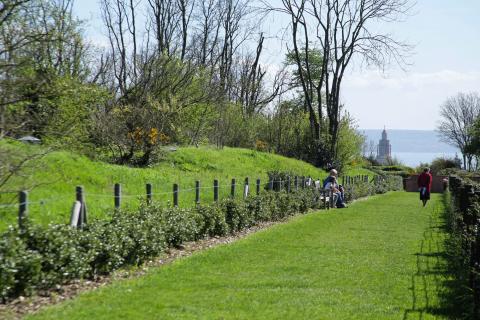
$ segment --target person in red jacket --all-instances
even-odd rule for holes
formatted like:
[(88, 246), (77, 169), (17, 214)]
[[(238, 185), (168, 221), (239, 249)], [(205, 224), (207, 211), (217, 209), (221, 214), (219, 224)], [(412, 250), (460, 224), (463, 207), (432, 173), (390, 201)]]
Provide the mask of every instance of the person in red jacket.
[(423, 204), (424, 208), (425, 207), (428, 200), (430, 200), (430, 194), (432, 182), (432, 175), (430, 174), (430, 170), (429, 168), (425, 168), (422, 174), (419, 175), (417, 182), (418, 188), (419, 186), (420, 196), (420, 200), (422, 200)]

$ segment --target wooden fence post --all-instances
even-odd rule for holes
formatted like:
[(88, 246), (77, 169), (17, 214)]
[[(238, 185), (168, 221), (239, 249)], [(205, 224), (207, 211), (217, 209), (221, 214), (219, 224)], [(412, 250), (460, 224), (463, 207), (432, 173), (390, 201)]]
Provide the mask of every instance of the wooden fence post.
[(76, 201), (79, 201), (81, 204), (81, 208), (80, 213), (78, 217), (77, 226), (82, 229), (84, 225), (87, 224), (87, 207), (86, 205), (83, 186), (77, 186), (76, 189)]
[(200, 181), (196, 181), (195, 186), (195, 204), (198, 205), (200, 204)]
[(19, 206), (18, 219), (18, 223), (19, 229), (23, 231), (24, 225), (24, 221), (27, 219), (28, 215), (28, 192), (26, 191), (20, 191), (18, 197), (19, 195)]
[(247, 176), (245, 179), (244, 187), (243, 198), (246, 199), (248, 197), (249, 193), (249, 179)]
[(173, 187), (173, 205), (176, 207), (178, 207), (178, 198), (179, 188), (178, 184), (174, 184)]
[(149, 206), (152, 202), (152, 184), (148, 183), (146, 185), (146, 195), (147, 203)]
[(231, 198), (234, 199), (235, 197), (236, 181), (237, 180), (233, 178), (231, 181)]
[(218, 180), (214, 180), (214, 190), (213, 188), (214, 194), (214, 202), (218, 202), (218, 197), (219, 185)]
[(118, 183), (117, 182), (114, 186), (114, 203), (115, 209), (119, 209), (121, 205), (121, 185)]
[(256, 181), (256, 194), (257, 196), (260, 195), (261, 185), (261, 181), (262, 180), (258, 179)]

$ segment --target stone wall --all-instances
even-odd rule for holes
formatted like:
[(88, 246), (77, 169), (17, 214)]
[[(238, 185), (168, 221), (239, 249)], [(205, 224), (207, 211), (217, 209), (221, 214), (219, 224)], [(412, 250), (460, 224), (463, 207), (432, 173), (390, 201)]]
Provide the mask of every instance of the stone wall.
[[(447, 179), (448, 181), (448, 176), (433, 176), (432, 187), (431, 192), (434, 193), (443, 193), (445, 190), (445, 184), (444, 180)], [(405, 191), (410, 192), (418, 192), (417, 180), (419, 175), (413, 175), (408, 178), (404, 180), (404, 185)]]

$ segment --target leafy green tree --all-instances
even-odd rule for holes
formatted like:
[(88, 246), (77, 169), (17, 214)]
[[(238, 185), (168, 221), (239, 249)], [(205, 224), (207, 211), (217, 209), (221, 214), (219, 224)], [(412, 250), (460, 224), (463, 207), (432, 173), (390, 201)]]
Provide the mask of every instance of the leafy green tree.
[(358, 127), (355, 122), (355, 121), (349, 114), (345, 114), (341, 120), (340, 125), (339, 136), (337, 146), (337, 162), (341, 168), (345, 165), (357, 164), (362, 162), (362, 147), (364, 144), (366, 138), (358, 131)]

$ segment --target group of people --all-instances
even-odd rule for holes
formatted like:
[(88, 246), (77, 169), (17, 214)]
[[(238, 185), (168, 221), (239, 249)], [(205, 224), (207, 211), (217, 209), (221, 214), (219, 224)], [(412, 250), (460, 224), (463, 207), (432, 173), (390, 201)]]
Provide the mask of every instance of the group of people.
[(323, 188), (328, 191), (331, 191), (333, 196), (333, 206), (339, 208), (346, 208), (347, 206), (345, 203), (345, 191), (342, 185), (339, 185), (337, 179), (338, 174), (337, 170), (331, 168), (329, 176), (325, 179), (323, 184)]
[[(342, 185), (339, 185), (337, 179), (338, 173), (336, 169), (331, 169), (328, 177), (324, 180), (323, 184), (323, 188), (327, 191), (331, 191), (333, 196), (333, 201), (334, 207), (341, 208), (346, 208), (347, 206), (345, 203), (345, 191)], [(426, 206), (428, 200), (430, 200), (430, 195), (432, 183), (432, 176), (429, 168), (425, 168), (418, 178), (417, 183), (419, 189), (420, 197), (424, 207)]]

